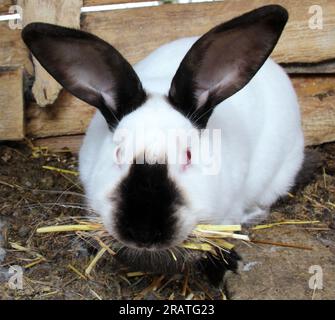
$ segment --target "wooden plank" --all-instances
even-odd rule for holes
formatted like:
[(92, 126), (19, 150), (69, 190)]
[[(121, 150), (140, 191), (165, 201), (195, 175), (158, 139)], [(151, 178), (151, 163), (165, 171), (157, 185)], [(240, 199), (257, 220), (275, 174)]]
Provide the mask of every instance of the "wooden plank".
[[(82, 28), (96, 34), (112, 44), (132, 63), (137, 62), (160, 45), (180, 37), (200, 35), (216, 25), (262, 5), (273, 3), (273, 0), (227, 0), (223, 2), (161, 5), (157, 7), (100, 12), (84, 14)], [(317, 62), (335, 57), (335, 7), (333, 2), (328, 0), (321, 0), (317, 3), (322, 7), (324, 15), (323, 20), (323, 30), (310, 30), (308, 23), (311, 16), (308, 11), (314, 0), (299, 1), (295, 0), (276, 0), (290, 11), (290, 20), (277, 47), (274, 52), (273, 57), (279, 62), (291, 63), (296, 62)]]
[(305, 136), (305, 145), (315, 145), (331, 141), (335, 141), (335, 76), (310, 76), (306, 77), (299, 76), (293, 78), (293, 83), (298, 94), (299, 100), (302, 107), (302, 119)]
[[(154, 1), (152, 0), (84, 0), (84, 6), (95, 6), (102, 5), (117, 4), (132, 3), (141, 2), (145, 2)], [(7, 14), (10, 6), (16, 4), (16, 0), (0, 0), (0, 14)]]
[[(293, 83), (296, 89), (302, 109), (303, 126), (306, 140), (306, 145), (313, 145), (331, 141), (335, 141), (335, 76), (308, 76), (304, 77), (296, 76), (293, 79)], [(65, 92), (63, 92), (53, 107), (41, 108), (35, 105), (28, 106), (27, 115), (27, 134), (31, 137), (44, 137), (66, 135), (75, 135), (84, 133), (94, 112), (94, 108), (91, 107)]]
[(79, 152), (82, 141), (84, 137), (84, 135), (73, 135), (69, 136), (63, 136), (55, 137), (43, 138), (37, 139), (32, 141), (34, 146), (39, 147), (43, 147), (48, 149), (48, 152), (64, 152), (68, 151), (76, 154)]
[[(16, 69), (0, 69), (0, 140), (21, 140), (24, 136), (24, 113), (23, 90), (22, 68), (18, 68)], [(5, 87), (5, 90), (1, 89)]]
[(287, 73), (292, 74), (334, 74), (335, 72), (335, 59), (328, 59), (330, 60), (325, 60), (321, 62), (317, 63), (282, 63), (281, 66), (285, 69)]
[(13, 5), (15, 2), (15, 0), (0, 0), (0, 14), (8, 14), (8, 11), (11, 5)]
[(26, 132), (29, 137), (45, 137), (67, 135), (74, 135), (84, 133), (95, 110), (95, 109), (63, 90), (56, 101), (52, 106), (48, 106), (44, 108), (39, 107), (36, 103), (30, 105), (26, 111), (26, 119), (27, 123)]
[[(156, 7), (99, 12), (83, 14), (82, 28), (86, 30), (95, 33), (111, 43), (133, 63), (137, 62), (158, 46), (169, 41), (182, 37), (202, 34), (217, 24), (239, 15), (247, 11), (268, 3), (272, 3), (272, 0), (227, 0), (223, 2), (163, 5)], [(333, 1), (327, 0), (319, 0), (318, 4), (324, 9), (323, 30), (310, 30), (307, 22), (311, 16), (308, 12), (310, 5), (315, 4), (313, 0), (300, 1), (296, 0), (278, 0), (276, 2), (288, 8), (290, 12), (290, 19), (287, 27), (273, 55), (278, 62), (293, 63), (297, 62), (312, 63), (334, 58), (335, 52), (335, 7)], [(27, 61), (27, 52), (20, 38), (20, 30), (9, 30), (7, 22), (0, 22), (1, 41), (0, 50), (0, 66), (21, 65)]]
[[(96, 6), (100, 5), (119, 4), (129, 3), (144, 2), (148, 2), (153, 0), (84, 0), (84, 6)], [(8, 14), (9, 9), (12, 5), (16, 4), (16, 0), (0, 0), (0, 15), (3, 14)]]
[[(27, 0), (17, 0), (18, 5), (22, 8), (23, 16), (22, 22), (24, 26), (32, 22), (36, 22), (36, 21), (55, 24), (73, 28), (80, 28), (80, 20), (81, 8), (83, 4), (83, 0), (33, 0), (35, 1)], [(53, 104), (62, 88), (60, 84), (43, 68), (37, 60), (33, 57), (35, 77), (34, 86), (33, 84), (32, 92), (38, 105), (42, 107)]]
[(21, 30), (17, 29), (13, 30), (9, 28), (8, 21), (0, 21), (0, 36), (1, 34), (0, 43), (0, 67), (7, 67), (18, 66), (28, 64), (28, 59), (29, 55), (28, 51), (20, 37)]
[[(29, 53), (26, 47), (21, 39), (21, 30), (17, 29), (10, 29), (8, 21), (0, 21), (0, 67), (8, 67), (19, 66), (24, 65), (27, 70), (32, 70), (31, 63), (29, 59)], [(0, 0), (0, 13), (5, 14), (8, 12), (8, 8), (14, 3), (16, 3), (16, 0)], [(92, 5), (116, 3), (128, 0), (86, 0), (86, 5)], [(133, 3), (134, 0), (129, 1)], [(38, 13), (41, 14), (40, 10)]]

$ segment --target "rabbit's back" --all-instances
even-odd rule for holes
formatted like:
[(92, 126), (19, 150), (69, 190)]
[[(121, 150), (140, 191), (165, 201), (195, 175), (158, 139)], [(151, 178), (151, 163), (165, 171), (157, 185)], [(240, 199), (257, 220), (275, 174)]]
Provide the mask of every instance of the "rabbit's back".
[[(261, 207), (268, 207), (280, 196), (284, 195), (294, 183), (294, 180), (303, 160), (304, 141), (301, 123), (299, 106), (295, 91), (289, 78), (281, 67), (269, 58), (250, 82), (241, 90), (220, 104), (215, 110), (208, 123), (208, 129), (218, 128), (222, 130), (222, 145), (221, 190), (217, 197), (218, 201), (222, 201), (222, 208), (228, 208), (234, 203), (240, 203), (241, 208), (234, 210), (234, 217), (229, 222), (238, 222), (249, 221), (246, 212)], [(226, 191), (228, 199), (221, 195)], [(225, 215), (225, 219), (230, 219), (229, 215)], [(240, 216), (235, 213), (240, 211)]]

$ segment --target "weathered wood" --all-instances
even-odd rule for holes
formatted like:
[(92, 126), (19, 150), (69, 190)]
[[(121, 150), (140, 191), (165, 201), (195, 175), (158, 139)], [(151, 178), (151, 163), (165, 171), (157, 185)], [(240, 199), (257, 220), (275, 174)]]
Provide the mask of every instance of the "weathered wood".
[[(216, 25), (262, 5), (273, 3), (272, 0), (227, 0), (223, 2), (163, 5), (158, 7), (100, 12), (84, 14), (82, 28), (96, 34), (114, 45), (132, 63), (137, 62), (158, 46), (174, 39), (187, 36), (200, 35)], [(276, 0), (290, 11), (290, 20), (272, 56), (279, 62), (316, 62), (335, 57), (335, 6), (333, 1), (323, 0), (317, 2), (322, 7), (324, 15), (323, 20), (323, 30), (311, 30), (308, 23), (311, 16), (309, 12), (310, 6), (314, 4), (314, 0), (299, 1), (295, 0)]]
[[(18, 0), (17, 3), (22, 9), (23, 15), (23, 26), (24, 26), (32, 22), (44, 22), (56, 24), (69, 27), (78, 28), (80, 27), (80, 11), (83, 4), (83, 0), (37, 0), (33, 1), (29, 0)], [(52, 78), (49, 74), (40, 64), (35, 58), (33, 58), (35, 74), (35, 81), (32, 90), (34, 96), (38, 104), (43, 107), (51, 104), (56, 100), (61, 89), (61, 85)]]
[(335, 72), (335, 59), (331, 59), (316, 63), (287, 63), (289, 64), (283, 63), (281, 64), (284, 69), (285, 69), (287, 73), (292, 74), (334, 74)]
[[(223, 2), (163, 5), (156, 7), (110, 11), (84, 14), (82, 25), (83, 29), (93, 32), (111, 43), (118, 49), (133, 63), (138, 61), (158, 46), (169, 41), (185, 36), (200, 35), (215, 25), (254, 8), (274, 2), (270, 0), (227, 0)], [(335, 6), (332, 0), (319, 0), (318, 4), (324, 9), (323, 30), (310, 30), (308, 23), (311, 16), (308, 11), (310, 5), (314, 4), (313, 0), (300, 1), (296, 0), (279, 0), (275, 2), (286, 6), (290, 12), (290, 20), (276, 49), (273, 56), (279, 62), (291, 63), (296, 62), (318, 62), (333, 58), (335, 54)], [(28, 56), (20, 37), (20, 30), (9, 30), (7, 22), (0, 22), (1, 41), (0, 50), (0, 66), (9, 65), (19, 65), (25, 63)]]
[[(144, 2), (153, 1), (151, 0), (84, 0), (84, 2), (83, 6), (92, 6), (105, 5), (114, 4), (129, 3)], [(16, 0), (0, 0), (0, 14), (4, 14), (8, 13), (8, 10), (10, 6), (16, 4)]]
[(23, 112), (24, 108), (23, 99), (23, 89), (22, 68), (13, 69), (4, 69), (0, 69), (0, 140), (21, 140), (24, 136), (24, 116)]
[(314, 76), (304, 77), (293, 77), (293, 83), (296, 89), (302, 109), (302, 119), (305, 136), (305, 145), (315, 145), (327, 142), (335, 141), (335, 76), (322, 76), (318, 77)]
[(48, 150), (48, 152), (64, 152), (68, 151), (74, 153), (78, 153), (84, 137), (84, 135), (72, 135), (70, 136), (62, 136), (56, 137), (42, 138), (36, 139), (32, 141), (34, 146), (39, 147), (46, 147)]
[[(293, 77), (293, 83), (296, 89), (302, 109), (303, 124), (306, 141), (306, 145), (310, 145), (319, 144), (335, 140), (335, 76), (310, 76), (306, 77)], [(42, 137), (68, 135), (76, 135), (85, 132), (87, 126), (94, 112), (94, 109), (66, 92), (62, 93), (54, 106), (42, 109), (35, 105), (28, 106), (27, 115), (27, 134), (31, 137)]]
[(0, 14), (8, 14), (8, 11), (11, 5), (13, 5), (15, 0), (0, 0)]
[(13, 30), (9, 28), (8, 21), (1, 21), (0, 24), (0, 67), (10, 67), (24, 65), (27, 63), (29, 54), (20, 36), (21, 30), (17, 29)]
[(74, 135), (84, 133), (90, 120), (96, 109), (78, 99), (63, 90), (60, 94), (54, 105), (43, 108), (40, 108), (37, 104), (33, 104), (28, 107), (26, 111), (26, 118), (27, 124), (26, 131), (28, 136), (33, 137), (45, 137), (67, 135)]

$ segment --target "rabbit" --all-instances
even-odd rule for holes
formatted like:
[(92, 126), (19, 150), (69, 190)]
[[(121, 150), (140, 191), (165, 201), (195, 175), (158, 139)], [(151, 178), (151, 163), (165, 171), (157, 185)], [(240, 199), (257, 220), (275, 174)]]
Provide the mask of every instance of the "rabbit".
[[(42, 23), (33, 23), (25, 27), (22, 33), (23, 40), (40, 63), (62, 86), (75, 96), (98, 109), (89, 126), (79, 154), (79, 170), (89, 206), (101, 217), (108, 232), (127, 248), (141, 252), (156, 252), (175, 247), (187, 238), (198, 223), (227, 224), (247, 224), (265, 217), (271, 205), (294, 185), (295, 178), (302, 165), (304, 154), (304, 142), (298, 100), (289, 78), (281, 67), (269, 58), (288, 20), (287, 10), (276, 4), (256, 9), (215, 27), (200, 37), (183, 38), (161, 46), (133, 67), (127, 61), (115, 48), (96, 36), (83, 31)], [(206, 160), (196, 160), (200, 147), (191, 145), (186, 132), (192, 132), (201, 143), (205, 140), (218, 151)], [(178, 152), (182, 161), (171, 161), (173, 152)], [(165, 142), (164, 134), (171, 136), (172, 145)], [(215, 131), (221, 135), (210, 135)]]

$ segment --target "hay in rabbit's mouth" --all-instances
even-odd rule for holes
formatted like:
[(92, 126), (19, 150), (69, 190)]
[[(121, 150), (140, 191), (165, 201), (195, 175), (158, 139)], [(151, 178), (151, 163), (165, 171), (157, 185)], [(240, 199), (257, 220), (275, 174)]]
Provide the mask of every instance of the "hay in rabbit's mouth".
[(197, 225), (196, 227), (185, 241), (178, 246), (162, 250), (158, 250), (134, 249), (127, 247), (112, 237), (105, 229), (100, 219), (95, 217), (87, 219), (79, 218), (73, 219), (74, 224), (61, 224), (39, 228), (35, 231), (38, 233), (73, 233), (95, 247), (99, 251), (91, 262), (86, 268), (85, 273), (88, 277), (99, 260), (106, 254), (109, 254), (124, 264), (128, 264), (135, 271), (155, 272), (170, 273), (183, 271), (186, 265), (190, 265), (196, 263), (200, 258), (209, 259), (215, 259), (224, 263), (229, 264), (227, 257), (233, 250), (234, 245), (226, 240), (227, 238), (236, 239), (242, 241), (250, 241), (249, 236), (237, 233), (241, 231), (241, 225), (211, 225), (205, 224)]

